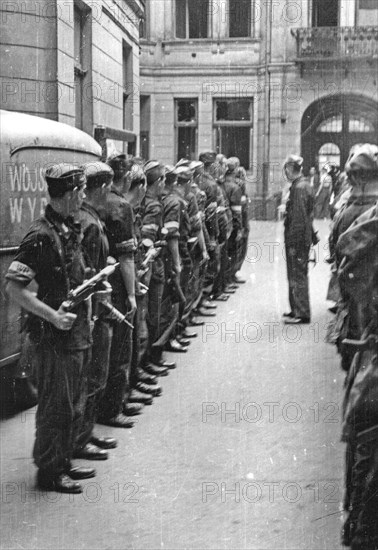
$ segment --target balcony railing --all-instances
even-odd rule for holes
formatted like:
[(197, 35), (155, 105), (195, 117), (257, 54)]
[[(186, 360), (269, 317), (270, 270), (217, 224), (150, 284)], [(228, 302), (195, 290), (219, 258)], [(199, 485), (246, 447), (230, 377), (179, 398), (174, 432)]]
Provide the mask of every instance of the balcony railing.
[(297, 58), (300, 60), (323, 59), (343, 59), (363, 57), (378, 57), (378, 27), (374, 26), (370, 27), (320, 27), (292, 29), (292, 34), (296, 37), (297, 43)]

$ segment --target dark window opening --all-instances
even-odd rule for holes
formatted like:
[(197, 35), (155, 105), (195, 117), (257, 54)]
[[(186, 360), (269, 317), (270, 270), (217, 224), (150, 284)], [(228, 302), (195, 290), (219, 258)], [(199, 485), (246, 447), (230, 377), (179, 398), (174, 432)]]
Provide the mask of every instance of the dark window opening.
[(176, 0), (176, 37), (185, 39), (198, 38), (208, 38), (209, 6), (209, 0)]
[(249, 37), (251, 34), (251, 0), (229, 0), (229, 37)]
[(314, 27), (337, 27), (339, 23), (339, 0), (313, 0), (313, 10), (312, 17), (313, 21), (312, 23)]
[(177, 103), (177, 122), (196, 122), (196, 100), (190, 101), (186, 100), (182, 101), (178, 100)]
[(216, 100), (216, 121), (251, 121), (251, 102), (248, 100), (234, 100), (222, 101)]
[(132, 47), (125, 42), (123, 44), (123, 129), (133, 130), (133, 104), (135, 100), (133, 76), (133, 54)]
[(181, 99), (175, 101), (175, 115), (176, 137), (176, 152), (177, 160), (184, 158), (191, 160), (195, 160), (197, 156), (197, 138), (198, 116), (198, 101), (195, 99)]
[(91, 58), (91, 12), (85, 4), (77, 0), (74, 5), (74, 86), (75, 108), (75, 126), (91, 134), (92, 132), (92, 113)]

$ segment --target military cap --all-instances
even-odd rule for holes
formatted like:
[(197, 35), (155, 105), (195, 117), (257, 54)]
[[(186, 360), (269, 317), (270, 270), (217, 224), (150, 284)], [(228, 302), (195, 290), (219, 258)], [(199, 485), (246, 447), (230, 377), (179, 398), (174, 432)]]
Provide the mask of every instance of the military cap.
[(240, 166), (240, 162), (239, 158), (235, 157), (231, 157), (227, 159), (226, 158), (227, 167), (230, 171), (234, 171)]
[(299, 169), (301, 167), (302, 167), (304, 160), (301, 156), (294, 154), (289, 154), (286, 158), (284, 164), (284, 166), (289, 165), (293, 165)]
[(202, 171), (204, 167), (204, 163), (200, 161), (192, 161), (189, 166), (193, 171), (194, 175), (198, 175)]
[(365, 172), (378, 173), (378, 146), (371, 144), (364, 144), (359, 147), (355, 149), (350, 156), (346, 164), (345, 169), (348, 174), (352, 172)]
[(211, 164), (215, 162), (216, 158), (216, 153), (214, 152), (208, 151), (210, 152), (204, 152), (199, 155), (199, 160), (205, 164)]
[(190, 181), (193, 176), (194, 172), (189, 166), (184, 165), (178, 166), (176, 164), (176, 168), (175, 170), (177, 174), (178, 182), (180, 182), (184, 183)]
[(145, 184), (146, 180), (146, 175), (142, 168), (139, 164), (134, 164), (131, 168), (130, 173), (130, 177), (131, 187), (138, 184), (138, 183), (142, 183)]
[(107, 158), (107, 163), (113, 170), (116, 177), (119, 177), (125, 174), (130, 168), (132, 164), (132, 160), (128, 160), (126, 157), (126, 154), (118, 152), (119, 151), (115, 151)]
[(187, 159), (183, 158), (179, 160), (176, 165), (176, 168), (180, 168), (178, 167), (183, 166), (189, 167), (190, 163), (191, 162)]
[(101, 187), (99, 186), (107, 185), (111, 182), (114, 176), (114, 173), (112, 169), (109, 165), (102, 162), (89, 162), (82, 166), (86, 177), (87, 183), (87, 187), (90, 188)]
[(45, 177), (49, 192), (52, 197), (62, 197), (66, 192), (85, 185), (86, 179), (83, 168), (73, 164), (61, 163), (52, 166), (45, 171)]
[(166, 165), (165, 168), (165, 172), (166, 184), (172, 184), (176, 179), (177, 181), (177, 175), (178, 177), (177, 171), (175, 167), (171, 165)]
[(164, 165), (162, 165), (159, 161), (155, 160), (150, 160), (145, 163), (143, 168), (146, 175), (148, 185), (151, 185), (161, 177), (164, 176), (165, 170)]

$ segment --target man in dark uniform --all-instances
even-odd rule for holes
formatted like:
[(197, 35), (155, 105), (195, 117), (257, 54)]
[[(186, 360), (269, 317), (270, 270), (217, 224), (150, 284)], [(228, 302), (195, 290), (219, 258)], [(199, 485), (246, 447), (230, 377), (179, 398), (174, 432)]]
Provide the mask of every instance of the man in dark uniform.
[(227, 293), (235, 291), (235, 275), (239, 268), (239, 263), (241, 251), (241, 246), (243, 233), (242, 224), (242, 190), (237, 180), (237, 169), (240, 161), (235, 157), (231, 157), (227, 162), (227, 170), (225, 175), (223, 188), (225, 193), (232, 217), (232, 230), (228, 240), (228, 267), (225, 278), (227, 286), (224, 291)]
[[(110, 351), (113, 331), (108, 313), (94, 295), (92, 302), (94, 307), (94, 319), (92, 357), (88, 366), (87, 379), (87, 400), (81, 430), (77, 439), (75, 457), (98, 460), (108, 458), (105, 449), (115, 448), (117, 444), (115, 438), (97, 437), (93, 434), (94, 424), (97, 418), (100, 398), (106, 386), (108, 376)], [(92, 162), (83, 166), (87, 184), (86, 198), (82, 205), (80, 212), (80, 220), (84, 236), (82, 242), (87, 263), (95, 274), (106, 267), (109, 250), (109, 245), (101, 215), (103, 216), (104, 205), (114, 176), (113, 170), (106, 164), (101, 162)]]
[(285, 227), (285, 245), (289, 291), (290, 312), (284, 315), (286, 324), (309, 323), (311, 318), (309, 298), (308, 275), (308, 262), (310, 249), (313, 237), (313, 230), (312, 226), (314, 206), (314, 198), (312, 189), (309, 183), (302, 173), (303, 158), (296, 155), (289, 155), (284, 164), (284, 169), (287, 180), (291, 183), (289, 198), (286, 206)]
[[(179, 198), (175, 192), (175, 188), (177, 184), (177, 172), (173, 166), (167, 166), (165, 170), (165, 187), (162, 198), (163, 212), (163, 226), (166, 231), (167, 249), (164, 258), (165, 282), (162, 300), (160, 323), (160, 327), (158, 339), (154, 344), (154, 348), (162, 350), (165, 347), (170, 347), (169, 342), (179, 317), (179, 304), (185, 302), (185, 299), (180, 286), (180, 278), (182, 269), (179, 248), (180, 228), (183, 222), (182, 217), (182, 206)], [(185, 352), (186, 348), (177, 343), (174, 351), (181, 352)]]
[[(127, 202), (123, 195), (127, 191), (128, 183), (126, 176), (130, 169), (131, 163), (127, 161), (125, 155), (120, 153), (115, 153), (107, 162), (114, 172), (114, 180), (105, 205), (104, 218), (109, 245), (110, 255), (120, 263), (120, 268), (108, 279), (113, 288), (112, 299), (113, 305), (132, 322), (136, 309), (135, 286), (135, 272), (134, 255), (136, 248), (133, 213), (131, 205)], [(133, 423), (123, 412), (129, 415), (138, 414), (142, 411), (143, 405), (138, 403), (133, 404), (129, 403), (125, 411), (124, 400), (129, 390), (129, 382), (132, 351), (132, 329), (124, 323), (118, 323), (113, 325), (113, 336), (110, 355), (110, 362), (108, 380), (99, 408), (99, 422), (110, 426), (126, 428), (132, 427)]]
[[(337, 244), (337, 255), (340, 261), (338, 273), (342, 297), (349, 307), (348, 315), (353, 316), (353, 329), (355, 337), (347, 343), (355, 351), (345, 383), (346, 390), (343, 419), (343, 441), (347, 442), (346, 457), (346, 487), (344, 505), (347, 516), (342, 535), (344, 545), (349, 546), (354, 550), (375, 550), (378, 546), (378, 529), (377, 518), (378, 496), (378, 395), (377, 375), (378, 354), (378, 203), (363, 214), (340, 237)], [(378, 148), (374, 146), (363, 147), (360, 156), (352, 160), (356, 169), (355, 176), (378, 197)]]
[[(162, 249), (159, 255), (155, 258), (148, 273), (148, 312), (147, 316), (148, 336), (148, 346), (142, 370), (153, 376), (166, 376), (168, 368), (175, 368), (175, 362), (164, 361), (162, 346), (156, 344), (160, 335), (160, 331), (162, 300), (165, 283), (164, 258), (165, 253)], [(165, 174), (165, 167), (159, 161), (149, 160), (144, 166), (147, 182), (147, 189), (142, 211), (142, 238), (150, 240), (153, 245), (164, 237), (162, 232), (163, 226), (163, 207), (161, 199), (164, 190)], [(149, 381), (142, 372), (140, 378)]]
[(143, 248), (144, 241), (142, 232), (143, 224), (143, 216), (141, 205), (146, 193), (146, 177), (142, 167), (138, 164), (133, 164), (128, 175), (130, 182), (125, 198), (133, 208), (135, 221), (134, 228), (137, 244), (137, 251), (135, 257), (136, 279), (136, 290), (137, 310), (134, 318), (133, 341), (133, 349), (130, 374), (130, 391), (125, 400), (125, 404), (130, 403), (137, 403), (152, 404), (152, 396), (160, 395), (162, 391), (160, 387), (156, 384), (146, 384), (147, 380), (143, 381), (141, 374), (140, 367), (145, 358), (146, 350), (148, 343), (147, 313), (148, 301), (148, 274), (142, 270), (142, 265), (144, 257)]
[[(87, 300), (79, 304), (72, 313), (67, 312), (62, 304), (67, 298), (68, 291), (83, 283), (85, 275), (85, 264), (80, 243), (82, 235), (79, 225), (74, 222), (73, 216), (77, 216), (85, 195), (85, 176), (82, 168), (67, 164), (57, 164), (48, 169), (45, 174), (50, 198), (43, 217), (34, 222), (21, 244), (17, 254), (6, 275), (8, 281), (7, 288), (8, 294), (25, 310), (29, 313), (28, 330), (33, 345), (38, 372), (38, 407), (36, 419), (36, 437), (33, 455), (38, 469), (37, 484), (43, 489), (69, 493), (81, 493), (81, 486), (74, 480), (94, 477), (94, 469), (72, 468), (71, 461), (85, 406), (85, 375), (90, 353), (91, 341), (89, 316), (90, 308)], [(27, 288), (32, 279), (38, 283), (37, 297)]]
[(217, 200), (218, 192), (217, 185), (214, 179), (211, 175), (213, 162), (214, 164), (216, 157), (215, 152), (204, 152), (199, 156), (199, 160), (204, 163), (204, 172), (198, 180), (198, 184), (201, 190), (205, 192), (206, 196), (205, 213), (205, 221), (209, 238), (208, 248), (209, 260), (205, 284), (205, 291), (208, 296), (212, 293), (214, 282), (219, 270), (220, 265), (219, 258), (219, 245), (218, 240), (219, 234), (217, 208), (218, 205)]
[[(353, 147), (345, 167), (351, 187), (350, 197), (335, 216), (329, 240), (330, 256), (335, 262), (334, 269), (339, 267), (340, 258), (336, 258), (336, 246), (340, 237), (353, 223), (359, 217), (376, 203), (378, 199), (378, 187), (376, 179), (372, 178), (366, 183), (365, 171), (370, 174), (374, 165), (374, 157), (377, 147), (366, 144), (358, 147)], [(362, 336), (354, 310), (356, 306), (341, 297), (337, 304), (336, 316), (333, 324), (334, 328), (330, 339), (335, 342), (342, 357), (341, 365), (343, 370), (348, 371), (354, 355), (354, 350), (342, 344), (343, 338), (358, 339)]]

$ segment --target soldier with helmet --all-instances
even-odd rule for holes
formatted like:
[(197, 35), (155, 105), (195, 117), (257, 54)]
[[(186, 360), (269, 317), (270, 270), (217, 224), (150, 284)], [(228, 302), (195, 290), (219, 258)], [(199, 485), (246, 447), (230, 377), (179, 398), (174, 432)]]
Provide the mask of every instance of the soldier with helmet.
[[(45, 174), (50, 199), (43, 216), (34, 222), (23, 240), (6, 276), (8, 295), (29, 313), (28, 330), (36, 358), (38, 390), (38, 406), (36, 418), (36, 436), (33, 454), (38, 470), (37, 483), (41, 489), (70, 493), (79, 493), (83, 490), (76, 480), (94, 477), (95, 471), (90, 468), (74, 468), (71, 463), (85, 405), (85, 377), (91, 349), (90, 306), (87, 300), (83, 301), (71, 312), (67, 312), (63, 304), (69, 291), (82, 283), (85, 277), (85, 262), (81, 246), (81, 227), (75, 221), (85, 196), (86, 179), (83, 169), (77, 166), (63, 163), (50, 167)], [(27, 287), (34, 279), (38, 285), (37, 297)]]

